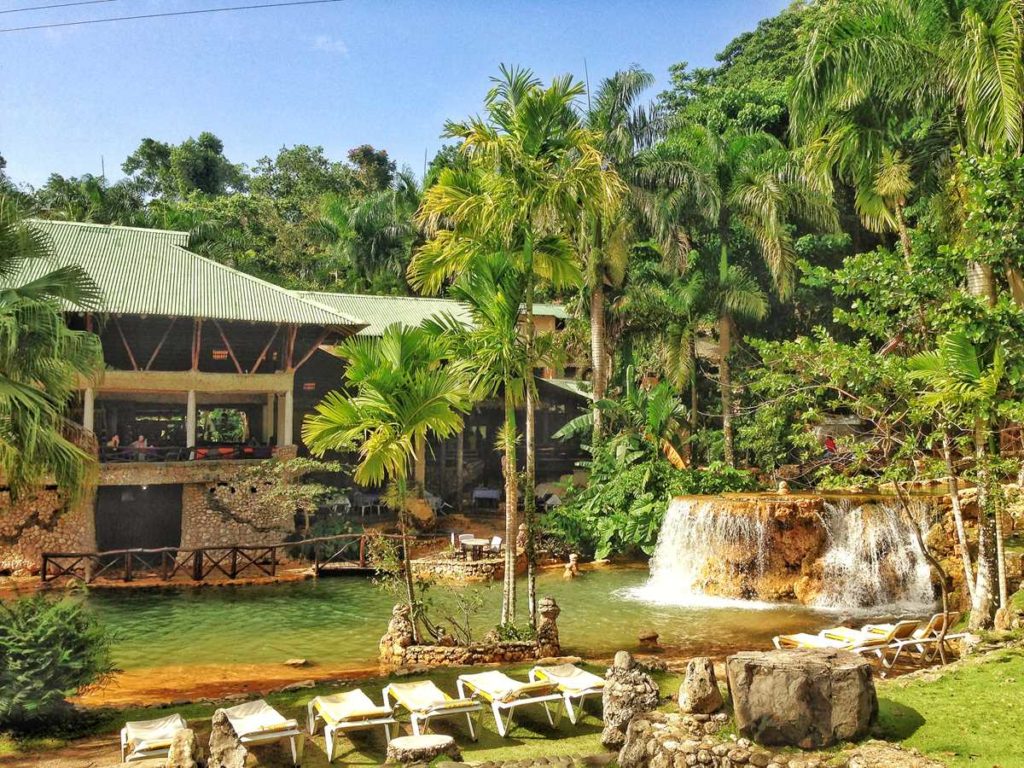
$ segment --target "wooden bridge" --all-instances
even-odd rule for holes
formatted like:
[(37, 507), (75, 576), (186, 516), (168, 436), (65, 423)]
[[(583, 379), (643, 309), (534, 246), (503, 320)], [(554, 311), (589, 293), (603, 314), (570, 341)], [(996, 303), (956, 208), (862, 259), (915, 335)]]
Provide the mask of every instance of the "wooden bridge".
[[(283, 550), (300, 550), (311, 554), (309, 560), (313, 573), (319, 576), (334, 573), (369, 573), (373, 570), (369, 561), (368, 544), (371, 537), (397, 540), (401, 547), (402, 536), (395, 534), (340, 534), (272, 545), (240, 545), (224, 547), (137, 549), (126, 549), (97, 552), (46, 552), (42, 554), (40, 577), (44, 584), (62, 580), (76, 580), (89, 584), (101, 579), (129, 582), (141, 578), (171, 581), (177, 578), (194, 582), (204, 582), (212, 577), (232, 580), (241, 577), (276, 577)], [(446, 534), (421, 535), (409, 538), (411, 543), (437, 542), (439, 538), (448, 538)]]

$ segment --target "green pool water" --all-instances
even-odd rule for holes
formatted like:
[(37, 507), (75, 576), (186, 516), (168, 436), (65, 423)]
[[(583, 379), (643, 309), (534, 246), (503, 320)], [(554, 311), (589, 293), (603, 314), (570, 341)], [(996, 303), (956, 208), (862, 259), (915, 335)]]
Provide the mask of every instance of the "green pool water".
[[(362, 667), (375, 663), (377, 641), (385, 629), (394, 600), (366, 579), (347, 577), (258, 586), (144, 590), (92, 590), (86, 599), (101, 619), (120, 633), (115, 650), (116, 663), (125, 670), (171, 665), (246, 664), (279, 663), (286, 658), (299, 657), (324, 665)], [(830, 617), (796, 606), (762, 606), (758, 609), (723, 606), (685, 607), (653, 604), (631, 594), (648, 580), (646, 569), (591, 571), (572, 581), (564, 581), (557, 573), (540, 575), (539, 594), (553, 596), (562, 608), (559, 624), (564, 651), (589, 656), (610, 654), (621, 648), (634, 648), (639, 631), (652, 628), (661, 635), (661, 644), (684, 653), (722, 653), (741, 648), (766, 648), (774, 634), (824, 627)], [(458, 589), (480, 589), (485, 606), (475, 620), (479, 637), (495, 624), (500, 604), (500, 584)], [(446, 591), (435, 589), (442, 600)]]

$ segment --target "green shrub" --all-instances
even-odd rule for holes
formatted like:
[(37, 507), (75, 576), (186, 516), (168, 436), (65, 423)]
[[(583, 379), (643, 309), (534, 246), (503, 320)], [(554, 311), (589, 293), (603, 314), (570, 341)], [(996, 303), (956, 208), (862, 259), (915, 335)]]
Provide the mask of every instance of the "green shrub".
[(112, 637), (96, 620), (80, 601), (70, 597), (55, 599), (41, 595), (0, 603), (0, 727), (18, 730), (25, 730), (59, 720), (69, 709), (66, 698), (101, 681), (115, 671), (111, 654)]

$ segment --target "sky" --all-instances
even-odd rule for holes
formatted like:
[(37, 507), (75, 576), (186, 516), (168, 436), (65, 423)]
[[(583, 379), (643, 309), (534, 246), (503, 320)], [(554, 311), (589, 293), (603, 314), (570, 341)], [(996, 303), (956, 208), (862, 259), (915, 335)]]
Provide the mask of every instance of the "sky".
[[(444, 121), (476, 113), (501, 62), (529, 67), (545, 80), (568, 71), (583, 79), (586, 67), (591, 85), (628, 64), (638, 63), (658, 78), (650, 97), (666, 87), (669, 65), (682, 61), (705, 67), (730, 39), (787, 6), (789, 0), (444, 0), (345, 0), (333, 3), (7, 33), (0, 32), (0, 154), (8, 160), (7, 174), (18, 183), (42, 184), (52, 171), (68, 176), (105, 171), (112, 180), (121, 176), (120, 164), (145, 136), (175, 144), (206, 129), (222, 138), (228, 158), (251, 165), (282, 147), (299, 144), (322, 145), (330, 158), (343, 159), (348, 149), (366, 143), (385, 149), (394, 159), (420, 173), (424, 163), (444, 143), (439, 137)], [(4, 12), (69, 0), (0, 0), (0, 29), (73, 20), (260, 3), (269, 0), (119, 0), (40, 11)]]

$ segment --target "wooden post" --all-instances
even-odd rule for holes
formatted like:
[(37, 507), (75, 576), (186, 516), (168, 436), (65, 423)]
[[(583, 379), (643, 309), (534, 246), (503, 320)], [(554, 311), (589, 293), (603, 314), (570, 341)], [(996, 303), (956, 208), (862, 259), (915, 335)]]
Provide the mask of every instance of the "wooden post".
[(196, 550), (193, 555), (193, 569), (192, 578), (196, 581), (201, 581), (203, 578), (203, 554), (202, 550)]
[(133, 575), (133, 562), (131, 550), (127, 550), (125, 554), (125, 571), (124, 580), (128, 582), (132, 581)]
[(359, 562), (360, 568), (366, 568), (366, 554), (365, 550), (366, 540), (365, 536), (361, 536), (359, 542)]
[(237, 575), (237, 558), (238, 552), (237, 548), (232, 547), (231, 551), (230, 562), (230, 567), (229, 578), (235, 579)]
[(95, 395), (94, 391), (91, 387), (84, 390), (83, 401), (83, 428), (89, 432), (95, 432)]
[(190, 449), (196, 447), (197, 419), (197, 411), (196, 394), (195, 390), (189, 390), (188, 393), (186, 417), (186, 447)]
[(271, 576), (276, 576), (276, 566), (277, 562), (276, 553), (276, 547), (271, 547), (271, 562), (270, 566), (271, 572)]
[(456, 472), (455, 505), (456, 511), (461, 513), (463, 510), (464, 480), (464, 430), (459, 432), (457, 436), (456, 453)]
[(161, 551), (161, 578), (167, 581), (170, 577), (170, 573), (169, 556), (167, 551)]

